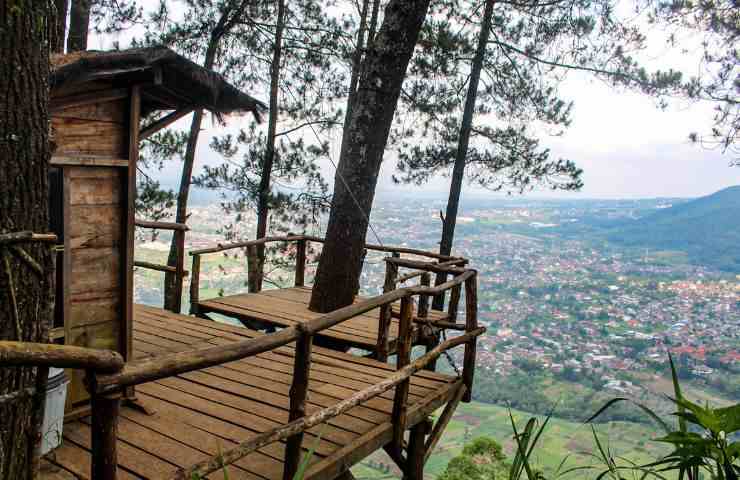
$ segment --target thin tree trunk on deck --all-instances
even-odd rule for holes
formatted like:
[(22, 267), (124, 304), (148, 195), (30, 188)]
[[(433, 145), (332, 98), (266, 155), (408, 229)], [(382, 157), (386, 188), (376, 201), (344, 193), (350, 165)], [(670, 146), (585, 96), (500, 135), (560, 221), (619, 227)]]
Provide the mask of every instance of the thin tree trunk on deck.
[[(49, 35), (55, 27), (51, 2), (11, 0), (0, 1), (0, 92), (0, 160), (0, 234), (27, 230), (45, 234), (49, 229), (48, 204), (48, 164), (50, 156), (48, 114)], [(26, 262), (6, 248), (0, 247), (0, 340), (14, 340), (46, 343), (53, 304), (53, 264), (49, 244), (29, 243), (17, 244), (44, 269), (40, 276)], [(0, 404), (0, 479), (26, 480), (33, 478), (34, 456), (42, 414), (43, 395), (20, 395), (14, 399)], [(9, 367), (0, 369), (0, 396), (23, 391), (29, 388), (43, 392), (46, 382), (41, 369)]]
[[(176, 216), (175, 221), (183, 224), (187, 222), (187, 208), (195, 157), (203, 116), (203, 109), (194, 111), (190, 128), (183, 165), (176, 207)], [(177, 302), (175, 295), (177, 290), (175, 287), (178, 280), (176, 274), (167, 272), (165, 276), (164, 289), (164, 308), (173, 311)], [(222, 36), (221, 29), (222, 25), (221, 21), (214, 31), (209, 42), (203, 67), (210, 70), (214, 65), (219, 43)], [(175, 235), (172, 236), (167, 265), (175, 265), (177, 261), (177, 244)], [(225, 23), (225, 15), (221, 20)]]
[[(270, 191), (270, 183), (275, 155), (276, 129), (277, 125), (279, 85), (282, 53), (282, 41), (285, 17), (285, 0), (278, 0), (278, 11), (276, 24), (275, 41), (271, 70), (269, 113), (267, 140), (264, 162), (262, 168), (260, 181), (257, 214), (257, 226), (256, 239), (265, 238), (267, 231), (267, 222), (269, 213)], [(256, 277), (258, 291), (261, 290), (264, 272), (265, 254), (265, 244), (257, 246), (258, 267), (257, 278)]]
[[(464, 177), (467, 155), (481, 72), (490, 31), (495, 1), (487, 0), (485, 6), (484, 12), (475, 55), (471, 67), (471, 71), (460, 130), (458, 145), (450, 186), (449, 196), (444, 219), (439, 251), (443, 255), (451, 255), (459, 203)], [(439, 310), (443, 308), (444, 296), (438, 296), (434, 298), (433, 308)], [(438, 274), (435, 280), (435, 284), (445, 283), (446, 274)]]
[(56, 14), (54, 20), (55, 26), (56, 26), (54, 34), (51, 40), (51, 49), (52, 53), (64, 53), (66, 30), (67, 16), (69, 4), (69, 0), (53, 0), (56, 8)]
[(69, 37), (68, 40), (68, 51), (71, 52), (87, 50), (90, 13), (90, 8), (93, 0), (71, 0)]
[(405, 73), (429, 6), (430, 0), (391, 0), (387, 6), (383, 23), (363, 62), (359, 87), (356, 93), (348, 130), (346, 151), (340, 158), (334, 185), (334, 193), (326, 237), (316, 275), (310, 306), (313, 311), (328, 312), (351, 304), (359, 285), (360, 263), (368, 226), (368, 216), (371, 210), (379, 171)]

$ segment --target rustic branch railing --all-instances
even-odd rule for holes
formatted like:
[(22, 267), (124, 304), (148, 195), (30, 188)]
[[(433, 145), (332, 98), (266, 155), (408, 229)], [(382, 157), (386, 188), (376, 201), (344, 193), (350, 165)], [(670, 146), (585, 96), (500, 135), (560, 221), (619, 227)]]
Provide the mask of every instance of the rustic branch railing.
[[(401, 259), (398, 253), (388, 259), (389, 269), (397, 271), (398, 266), (423, 270), (422, 285), (396, 289), (271, 334), (229, 344), (195, 349), (127, 363), (115, 352), (63, 346), (0, 342), (0, 367), (15, 365), (44, 365), (86, 369), (88, 374), (86, 383), (92, 399), (92, 480), (114, 480), (117, 472), (116, 444), (118, 416), (122, 391), (127, 387), (242, 359), (294, 343), (294, 368), (290, 394), (290, 407), (288, 423), (254, 436), (230, 450), (179, 472), (176, 479), (190, 479), (197, 475), (204, 476), (236, 461), (267, 444), (282, 440), (287, 440), (283, 480), (291, 480), (299, 464), (303, 437), (305, 431), (395, 387), (391, 422), (393, 426), (391, 449), (399, 453), (402, 447), (404, 432), (408, 425), (408, 395), (411, 376), (430, 365), (446, 351), (460, 345), (465, 345), (463, 368), (459, 383), (463, 402), (469, 400), (472, 388), (477, 337), (486, 330), (478, 326), (476, 301), (477, 271), (456, 266), (462, 259), (454, 259), (454, 265)], [(366, 312), (378, 309), (389, 314), (392, 304), (401, 301), (396, 371), (377, 383), (334, 405), (306, 416), (306, 401), (308, 392), (313, 338), (316, 334)], [(411, 362), (412, 323), (415, 319), (413, 308), (414, 296), (420, 301), (416, 320), (427, 323), (424, 312), (430, 297), (465, 286), (465, 315), (464, 334), (429, 347), (422, 357)], [(428, 286), (431, 272), (453, 274), (453, 279), (433, 287)], [(197, 276), (201, 252), (193, 252), (193, 277), (197, 294)], [(290, 239), (305, 243), (298, 251), (299, 262), (309, 237), (297, 236)], [(378, 343), (387, 338), (390, 321), (378, 333)], [(459, 330), (460, 325), (445, 321)], [(271, 241), (286, 241), (284, 236)]]
[(185, 235), (189, 228), (186, 224), (170, 222), (158, 222), (142, 220), (137, 219), (134, 224), (138, 227), (151, 229), (166, 230), (173, 231), (177, 254), (176, 257), (175, 265), (163, 265), (140, 261), (135, 261), (133, 266), (174, 274), (176, 279), (174, 296), (175, 302), (173, 309), (174, 313), (180, 313), (182, 308), (182, 291), (184, 278), (190, 273), (185, 270)]
[[(295, 286), (305, 286), (306, 254), (309, 242), (324, 243), (324, 238), (306, 235), (288, 235), (286, 236), (270, 236), (248, 241), (228, 243), (191, 251), (192, 260), (190, 292), (190, 313), (198, 316), (201, 255), (217, 253), (238, 248), (246, 248), (248, 261), (248, 292), (253, 293), (258, 292), (260, 283), (257, 277), (263, 269), (258, 265), (257, 246), (278, 242), (296, 242)], [(365, 249), (389, 253), (391, 258), (396, 260), (395, 271), (387, 271), (384, 292), (396, 289), (398, 284), (429, 272), (447, 275), (459, 272), (468, 262), (466, 258), (449, 256), (412, 248), (366, 244)], [(439, 328), (461, 329), (454, 322), (459, 300), (459, 288), (457, 293), (451, 293), (452, 299), (448, 306), (453, 322), (423, 322)], [(386, 361), (389, 351), (387, 337), (379, 336), (375, 354), (376, 358)], [(391, 323), (390, 306), (384, 312), (381, 308), (379, 323), (380, 332), (387, 330)], [(420, 298), (419, 314), (414, 317), (414, 322), (419, 323), (419, 317), (427, 317), (430, 302), (425, 298)], [(402, 277), (398, 277), (398, 266), (417, 270)], [(417, 260), (401, 259), (401, 254), (427, 258), (432, 261), (426, 262)], [(435, 299), (441, 298), (444, 303), (445, 289), (433, 295)], [(428, 286), (431, 282), (423, 280), (420, 284)], [(393, 268), (390, 263), (385, 268)]]
[[(288, 439), (283, 479), (290, 480), (299, 464), (303, 431), (316, 424), (306, 418), (326, 420), (340, 414), (355, 403), (342, 402), (309, 417), (304, 416), (311, 361), (312, 336), (358, 315), (378, 308), (387, 309), (395, 302), (401, 300), (401, 309), (399, 329), (397, 372), (382, 382), (354, 396), (358, 403), (373, 397), (396, 385), (392, 418), (394, 429), (392, 445), (395, 450), (400, 449), (407, 423), (407, 413), (409, 378), (415, 372), (425, 367), (446, 350), (460, 344), (465, 344), (462, 382), (468, 391), (472, 389), (476, 337), (486, 330), (477, 326), (477, 310), (466, 300), (466, 322), (464, 335), (435, 346), (416, 362), (410, 362), (413, 297), (422, 295), (427, 298), (438, 293), (466, 285), (466, 298), (475, 299), (475, 284), (476, 272), (455, 267), (432, 267), (423, 264), (423, 268), (432, 268), (456, 274), (453, 279), (435, 287), (420, 286), (397, 289), (335, 311), (301, 324), (255, 338), (220, 346), (208, 347), (170, 354), (127, 364), (120, 372), (96, 375), (93, 395), (102, 396), (139, 384), (245, 358), (296, 342), (293, 380), (290, 391), (290, 423), (259, 436), (220, 456), (190, 469), (177, 478), (191, 478), (193, 473), (204, 475), (239, 459), (264, 444), (257, 440), (273, 441), (277, 439)], [(387, 329), (378, 332), (378, 337), (387, 336)]]

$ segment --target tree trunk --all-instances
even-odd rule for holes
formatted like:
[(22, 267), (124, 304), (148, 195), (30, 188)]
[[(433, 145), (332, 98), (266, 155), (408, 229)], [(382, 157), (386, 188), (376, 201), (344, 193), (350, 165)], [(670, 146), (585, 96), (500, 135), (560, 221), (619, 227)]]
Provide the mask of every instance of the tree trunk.
[(51, 49), (52, 53), (64, 53), (67, 17), (69, 4), (69, 0), (54, 0), (56, 11), (54, 19), (55, 29), (54, 34), (51, 39)]
[[(53, 28), (53, 14), (50, 2), (38, 1), (5, 0), (0, 3), (0, 56), (3, 60), (0, 69), (0, 160), (0, 233), (27, 230), (44, 233), (49, 231), (47, 178), (50, 153), (48, 138), (48, 111), (49, 33)], [(47, 341), (53, 302), (51, 251), (48, 244), (23, 243), (16, 245), (26, 251), (45, 271), (41, 276), (9, 248), (0, 246), (0, 340)], [(29, 479), (33, 478), (34, 450), (37, 443), (43, 403), (43, 395), (19, 395), (16, 399), (0, 403), (0, 479)], [(33, 368), (0, 368), (0, 395), (23, 392), (30, 387), (43, 392), (46, 379)]]
[(346, 150), (347, 135), (349, 131), (348, 127), (352, 114), (353, 103), (359, 78), (363, 55), (363, 51), (366, 47), (365, 42), (365, 38), (367, 30), (367, 22), (368, 6), (369, 0), (363, 0), (360, 16), (360, 26), (358, 31), (356, 48), (353, 54), (349, 90), (348, 88), (347, 104), (343, 129), (343, 135), (340, 150), (340, 159)]
[[(177, 199), (175, 223), (187, 223), (187, 208), (193, 168), (199, 135), (203, 117), (203, 110), (196, 110), (193, 115), (186, 148)], [(221, 38), (223, 34), (223, 26), (226, 16), (224, 15), (214, 31), (209, 41), (204, 62), (204, 67), (209, 70), (213, 67)], [(175, 282), (180, 281), (174, 273), (165, 272), (164, 285), (164, 308), (174, 312), (177, 304)], [(170, 246), (167, 265), (174, 266), (177, 261), (177, 244), (175, 235), (173, 235)]]
[(380, 0), (373, 0), (373, 5), (370, 22), (368, 33), (367, 45), (369, 46), (373, 43), (377, 28), (377, 24), (380, 5)]
[(93, 0), (71, 0), (70, 21), (68, 44), (68, 52), (83, 51), (87, 49), (88, 34), (90, 13), (91, 4)]
[[(259, 191), (257, 214), (257, 224), (256, 239), (266, 237), (270, 197), (270, 183), (275, 154), (276, 131), (278, 114), (278, 98), (281, 64), (282, 44), (285, 16), (285, 0), (278, 0), (278, 10), (276, 24), (275, 41), (271, 69), (268, 129), (264, 162), (262, 166)], [(256, 279), (258, 292), (261, 290), (264, 272), (265, 254), (265, 245), (258, 245), (257, 250), (258, 266)]]
[(351, 304), (358, 289), (362, 254), (379, 171), (405, 73), (431, 0), (391, 0), (386, 8), (384, 20), (371, 48), (366, 54), (348, 128), (346, 151), (340, 158), (334, 184), (334, 193), (326, 237), (315, 279), (310, 308), (319, 312), (328, 312)]
[[(446, 256), (451, 254), (462, 186), (464, 178), (466, 160), (471, 132), (480, 77), (490, 32), (495, 0), (486, 0), (484, 12), (475, 55), (472, 63), (469, 83), (465, 102), (456, 155), (452, 174), (448, 201), (444, 218), (439, 253)], [(444, 296), (438, 296), (434, 298), (433, 308), (440, 310), (443, 308)], [(446, 274), (438, 274), (434, 283), (438, 285), (445, 282)]]

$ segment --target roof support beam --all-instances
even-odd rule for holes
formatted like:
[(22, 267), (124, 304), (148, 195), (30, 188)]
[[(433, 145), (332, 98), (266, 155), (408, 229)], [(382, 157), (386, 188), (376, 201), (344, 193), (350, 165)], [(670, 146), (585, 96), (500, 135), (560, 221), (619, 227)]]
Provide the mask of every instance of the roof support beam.
[(189, 114), (194, 110), (190, 107), (186, 107), (175, 111), (148, 125), (141, 130), (139, 136), (139, 140), (143, 140), (149, 137), (170, 125), (181, 118)]

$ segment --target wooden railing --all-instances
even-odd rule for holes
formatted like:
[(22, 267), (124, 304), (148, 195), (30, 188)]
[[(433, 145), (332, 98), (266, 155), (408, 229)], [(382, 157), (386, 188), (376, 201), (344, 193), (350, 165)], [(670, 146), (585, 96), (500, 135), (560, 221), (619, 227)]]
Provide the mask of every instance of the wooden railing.
[(190, 273), (184, 269), (185, 235), (188, 230), (189, 232), (189, 227), (185, 224), (169, 222), (157, 222), (141, 220), (136, 219), (135, 224), (138, 227), (151, 229), (166, 230), (173, 231), (173, 235), (176, 249), (176, 258), (175, 265), (163, 265), (140, 261), (135, 261), (133, 266), (167, 273), (171, 273), (175, 275), (175, 288), (173, 294), (174, 302), (172, 310), (176, 313), (180, 313), (182, 308), (182, 291), (184, 278)]
[[(332, 312), (302, 324), (251, 339), (218, 346), (193, 349), (124, 364), (119, 355), (113, 352), (65, 346), (41, 345), (12, 342), (0, 342), (0, 366), (25, 365), (61, 366), (88, 370), (86, 383), (92, 399), (92, 480), (111, 480), (115, 478), (117, 465), (116, 434), (121, 392), (127, 387), (250, 357), (295, 342), (294, 372), (290, 393), (290, 411), (288, 423), (258, 435), (215, 457), (179, 472), (176, 479), (189, 479), (199, 475), (204, 476), (238, 460), (269, 443), (287, 440), (284, 474), (284, 479), (291, 479), (299, 464), (303, 434), (308, 429), (344, 413), (349, 409), (396, 386), (391, 421), (394, 429), (392, 447), (398, 452), (402, 447), (403, 433), (407, 426), (407, 408), (410, 377), (433, 362), (446, 351), (459, 345), (465, 345), (462, 380), (468, 399), (472, 388), (477, 337), (486, 330), (477, 324), (476, 293), (476, 271), (454, 267), (433, 267), (424, 263), (423, 269), (434, 268), (455, 275), (453, 279), (435, 287), (423, 286), (400, 288)], [(383, 309), (400, 300), (399, 345), (396, 371), (381, 381), (328, 408), (306, 415), (306, 400), (311, 363), (311, 353), (314, 336), (326, 329), (379, 307)], [(466, 316), (463, 334), (439, 344), (414, 361), (410, 360), (411, 343), (412, 303), (415, 297), (429, 297), (464, 285), (466, 293)], [(399, 265), (407, 265), (404, 260), (396, 259)]]
[[(278, 242), (296, 242), (295, 280), (294, 285), (299, 288), (305, 285), (306, 257), (309, 242), (324, 243), (324, 238), (307, 235), (268, 236), (255, 240), (223, 244), (191, 251), (190, 254), (193, 258), (190, 283), (190, 313), (197, 316), (200, 297), (200, 272), (201, 256), (242, 247), (247, 250), (249, 273), (248, 283), (250, 293), (258, 292), (260, 282), (253, 276), (261, 274), (261, 265), (256, 265), (259, 261), (256, 254), (257, 246)], [(370, 244), (366, 244), (365, 249), (392, 254), (385, 259), (395, 259), (399, 262), (386, 264), (386, 278), (383, 288), (385, 293), (396, 289), (397, 285), (417, 277), (421, 278), (420, 283), (423, 287), (431, 284), (430, 272), (453, 274), (460, 271), (454, 268), (467, 266), (468, 260), (461, 257), (454, 257), (412, 248)], [(390, 306), (381, 310), (379, 323), (381, 332), (376, 349), (376, 358), (385, 361), (388, 356), (388, 330), (390, 326), (392, 311)], [(432, 322), (436, 327), (458, 329), (454, 322), (460, 298), (460, 285), (450, 289), (450, 300), (448, 308), (452, 322)], [(427, 294), (419, 297), (418, 313), (415, 317), (415, 321), (426, 318), (430, 308), (430, 298)], [(401, 259), (401, 254), (429, 258), (430, 262)], [(398, 277), (398, 266), (416, 270), (402, 277)], [(442, 289), (433, 296), (444, 298), (446, 289)]]

